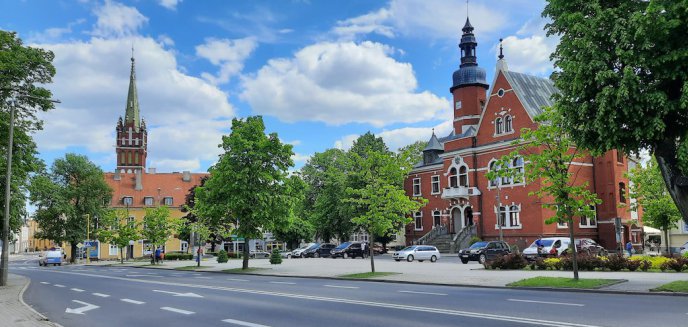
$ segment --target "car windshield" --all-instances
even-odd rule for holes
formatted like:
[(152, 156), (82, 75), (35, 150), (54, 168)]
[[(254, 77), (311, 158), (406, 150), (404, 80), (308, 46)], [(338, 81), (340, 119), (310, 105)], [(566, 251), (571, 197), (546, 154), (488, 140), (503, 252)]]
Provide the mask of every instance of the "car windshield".
[(411, 251), (417, 248), (417, 246), (409, 246), (405, 248), (400, 251)]
[(315, 243), (317, 244), (314, 244), (307, 248), (311, 249), (314, 249), (319, 247), (319, 244)]
[[(543, 246), (548, 247), (552, 245), (554, 241), (555, 240), (551, 240), (541, 239), (540, 241), (542, 245)], [(534, 242), (529, 246), (532, 247), (537, 247), (536, 242)]]
[(484, 247), (489, 243), (487, 242), (478, 242), (474, 243), (474, 244), (470, 246), (470, 249), (480, 248)]
[(344, 243), (343, 243), (336, 247), (336, 249), (340, 250), (343, 249), (347, 248), (351, 243), (350, 242), (346, 242)]

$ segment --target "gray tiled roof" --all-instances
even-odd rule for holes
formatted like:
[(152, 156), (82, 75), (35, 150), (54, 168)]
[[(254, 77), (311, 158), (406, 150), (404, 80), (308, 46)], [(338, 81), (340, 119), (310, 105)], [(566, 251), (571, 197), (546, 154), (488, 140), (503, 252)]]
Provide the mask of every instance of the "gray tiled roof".
[(437, 150), (442, 151), (444, 150), (443, 146), (438, 139), (434, 133), (434, 131), (432, 135), (432, 136), (426, 147), (425, 147), (423, 151), (433, 150)]
[(530, 116), (534, 117), (543, 112), (541, 107), (553, 105), (552, 97), (557, 91), (552, 81), (548, 79), (511, 71), (504, 71), (505, 76), (511, 85)]

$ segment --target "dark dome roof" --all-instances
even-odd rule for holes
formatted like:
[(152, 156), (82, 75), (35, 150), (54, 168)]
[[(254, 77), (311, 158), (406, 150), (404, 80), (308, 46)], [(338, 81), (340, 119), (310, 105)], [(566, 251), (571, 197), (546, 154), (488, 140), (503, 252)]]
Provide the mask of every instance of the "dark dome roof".
[(452, 90), (458, 87), (472, 85), (479, 85), (488, 88), (489, 86), (486, 81), (486, 71), (482, 68), (478, 66), (467, 66), (459, 69), (453, 73), (453, 84), (450, 90)]

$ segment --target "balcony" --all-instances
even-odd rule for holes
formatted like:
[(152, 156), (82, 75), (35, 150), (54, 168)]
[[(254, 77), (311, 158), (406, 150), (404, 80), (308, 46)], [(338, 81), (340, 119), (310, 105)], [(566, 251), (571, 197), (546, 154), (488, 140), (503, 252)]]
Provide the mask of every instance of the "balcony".
[(458, 187), (452, 187), (444, 188), (440, 198), (445, 199), (450, 199), (454, 198), (463, 197), (476, 196), (482, 193), (475, 187), (456, 186)]

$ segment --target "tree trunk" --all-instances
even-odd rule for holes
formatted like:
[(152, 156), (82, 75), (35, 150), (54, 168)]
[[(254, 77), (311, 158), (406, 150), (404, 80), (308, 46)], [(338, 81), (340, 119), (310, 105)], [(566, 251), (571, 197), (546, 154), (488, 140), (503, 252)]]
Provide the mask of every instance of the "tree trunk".
[(243, 253), (242, 264), (242, 270), (248, 269), (249, 267), (249, 257), (250, 253), (249, 246), (249, 241), (251, 241), (247, 238), (245, 238), (244, 243)]
[(573, 268), (574, 280), (578, 281), (579, 277), (577, 259), (577, 251), (574, 236), (574, 230), (573, 219), (568, 219), (569, 225), (569, 231), (570, 243), (572, 247), (571, 250)]
[(688, 223), (688, 177), (684, 176), (680, 173), (676, 159), (676, 150), (672, 142), (666, 142), (658, 145), (654, 154), (666, 186), (673, 200), (680, 212), (685, 223)]
[(70, 259), (70, 263), (75, 263), (76, 259), (76, 255), (77, 249), (76, 243), (72, 242), (70, 242), (71, 252)]
[(371, 270), (373, 274), (375, 273), (374, 256), (373, 246), (374, 242), (374, 237), (372, 233), (369, 233), (370, 237), (370, 243), (368, 247), (368, 249), (371, 261)]
[(123, 264), (124, 258), (124, 249), (120, 247), (119, 251), (120, 253), (120, 258), (121, 264)]
[(666, 252), (670, 257), (671, 255), (671, 250), (668, 238), (668, 229), (664, 229), (664, 236), (665, 242)]

